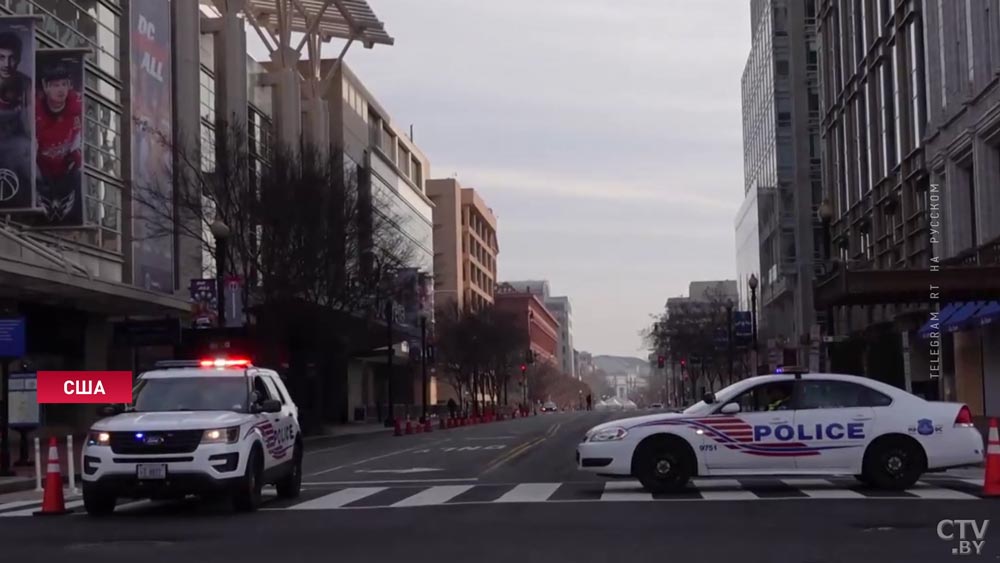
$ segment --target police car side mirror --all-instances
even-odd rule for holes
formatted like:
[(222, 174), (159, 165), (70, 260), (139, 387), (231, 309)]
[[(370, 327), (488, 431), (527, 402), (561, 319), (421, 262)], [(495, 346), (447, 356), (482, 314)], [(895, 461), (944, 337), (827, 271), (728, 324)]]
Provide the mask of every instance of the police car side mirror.
[(703, 401), (707, 404), (713, 404), (716, 400), (716, 398), (713, 392), (706, 392), (703, 396)]
[(730, 415), (739, 413), (742, 410), (739, 404), (735, 402), (730, 402), (723, 406), (719, 413), (724, 414)]
[(282, 407), (281, 402), (275, 399), (269, 399), (264, 401), (260, 405), (261, 411), (267, 413), (276, 413), (281, 411)]

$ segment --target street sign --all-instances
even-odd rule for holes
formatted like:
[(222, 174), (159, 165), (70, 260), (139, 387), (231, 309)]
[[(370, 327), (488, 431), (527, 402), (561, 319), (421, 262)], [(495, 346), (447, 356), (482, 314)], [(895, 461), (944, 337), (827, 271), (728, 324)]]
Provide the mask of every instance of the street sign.
[(9, 379), (8, 398), (9, 396), (8, 423), (11, 429), (33, 429), (40, 426), (40, 410), (37, 398), (37, 373), (11, 373)]
[(0, 318), (0, 357), (5, 358), (19, 358), (25, 356), (25, 319), (22, 317)]
[(173, 318), (166, 319), (146, 320), (132, 320), (114, 323), (114, 340), (116, 344), (139, 346), (172, 345), (180, 342), (181, 327), (179, 319)]

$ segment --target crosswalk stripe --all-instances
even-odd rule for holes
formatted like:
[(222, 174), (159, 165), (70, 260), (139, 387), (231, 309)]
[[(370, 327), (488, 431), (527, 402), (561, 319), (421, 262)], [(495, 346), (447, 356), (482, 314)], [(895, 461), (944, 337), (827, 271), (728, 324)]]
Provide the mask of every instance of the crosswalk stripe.
[(393, 507), (401, 507), (422, 506), (439, 504), (443, 504), (472, 488), (474, 485), (448, 485), (446, 486), (437, 486), (426, 489), (412, 496), (397, 502), (391, 505)]
[(761, 498), (750, 491), (736, 489), (734, 490), (715, 490), (699, 491), (704, 500), (725, 501), (748, 500), (755, 500)]
[(643, 489), (641, 484), (637, 481), (610, 481), (605, 484), (604, 491), (600, 499), (602, 501), (650, 501), (654, 500), (653, 495)]
[(980, 487), (984, 486), (984, 478), (966, 478), (964, 479), (959, 479), (959, 481), (969, 484), (976, 485), (974, 486)]
[(811, 489), (802, 487), (801, 492), (811, 498), (824, 499), (859, 499), (872, 498), (850, 489), (826, 488)]
[(561, 485), (561, 483), (526, 483), (518, 485), (497, 499), (495, 502), (545, 502)]
[(780, 480), (786, 485), (797, 488), (822, 487), (835, 487), (836, 485), (832, 482), (826, 479), (808, 478), (787, 478)]
[[(4, 513), (0, 513), (0, 517), (10, 517), (31, 516), (35, 512), (40, 510), (40, 506), (36, 506), (28, 509)], [(83, 506), (83, 500), (79, 501), (74, 501), (65, 503), (65, 507), (67, 510), (77, 508)]]
[(387, 487), (359, 487), (345, 489), (302, 503), (288, 507), (289, 510), (317, 510), (338, 508), (382, 491)]
[(42, 500), (26, 500), (24, 501), (16, 501), (3, 504), (0, 504), (0, 511), (11, 510), (20, 507), (32, 505), (40, 505)]
[(966, 493), (952, 489), (936, 487), (925, 482), (918, 482), (916, 487), (907, 490), (907, 492), (921, 498), (944, 500), (979, 500), (979, 497)]

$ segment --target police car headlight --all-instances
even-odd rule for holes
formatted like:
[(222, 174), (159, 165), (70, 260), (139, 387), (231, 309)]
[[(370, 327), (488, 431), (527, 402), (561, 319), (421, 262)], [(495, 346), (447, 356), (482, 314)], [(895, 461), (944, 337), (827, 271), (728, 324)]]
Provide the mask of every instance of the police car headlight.
[(615, 427), (611, 428), (605, 429), (596, 432), (591, 435), (589, 441), (594, 442), (601, 442), (621, 440), (627, 436), (628, 432), (625, 428), (619, 427)]
[(94, 446), (105, 446), (109, 445), (110, 441), (110, 434), (106, 432), (89, 432), (87, 440), (87, 445)]
[(238, 442), (240, 426), (234, 426), (234, 427), (215, 429), (205, 430), (202, 438), (201, 443), (206, 444), (217, 444), (226, 443), (230, 444)]

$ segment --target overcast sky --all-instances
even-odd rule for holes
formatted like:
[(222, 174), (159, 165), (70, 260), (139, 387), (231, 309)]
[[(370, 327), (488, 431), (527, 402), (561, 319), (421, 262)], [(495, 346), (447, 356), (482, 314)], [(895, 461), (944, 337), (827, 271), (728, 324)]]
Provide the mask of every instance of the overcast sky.
[(397, 42), (392, 47), (352, 48), (345, 59), (400, 126), (414, 125), (415, 140), (431, 161), (431, 177), (456, 176), (464, 186), (476, 188), (498, 216), (500, 253), (498, 263), (500, 280), (549, 279), (553, 293), (571, 298), (575, 347), (596, 354), (645, 355), (639, 333), (670, 296), (686, 294), (689, 280), (735, 279), (734, 217), (743, 195), (740, 77), (749, 49), (749, 1), (743, 0), (420, 0), (368, 0)]

